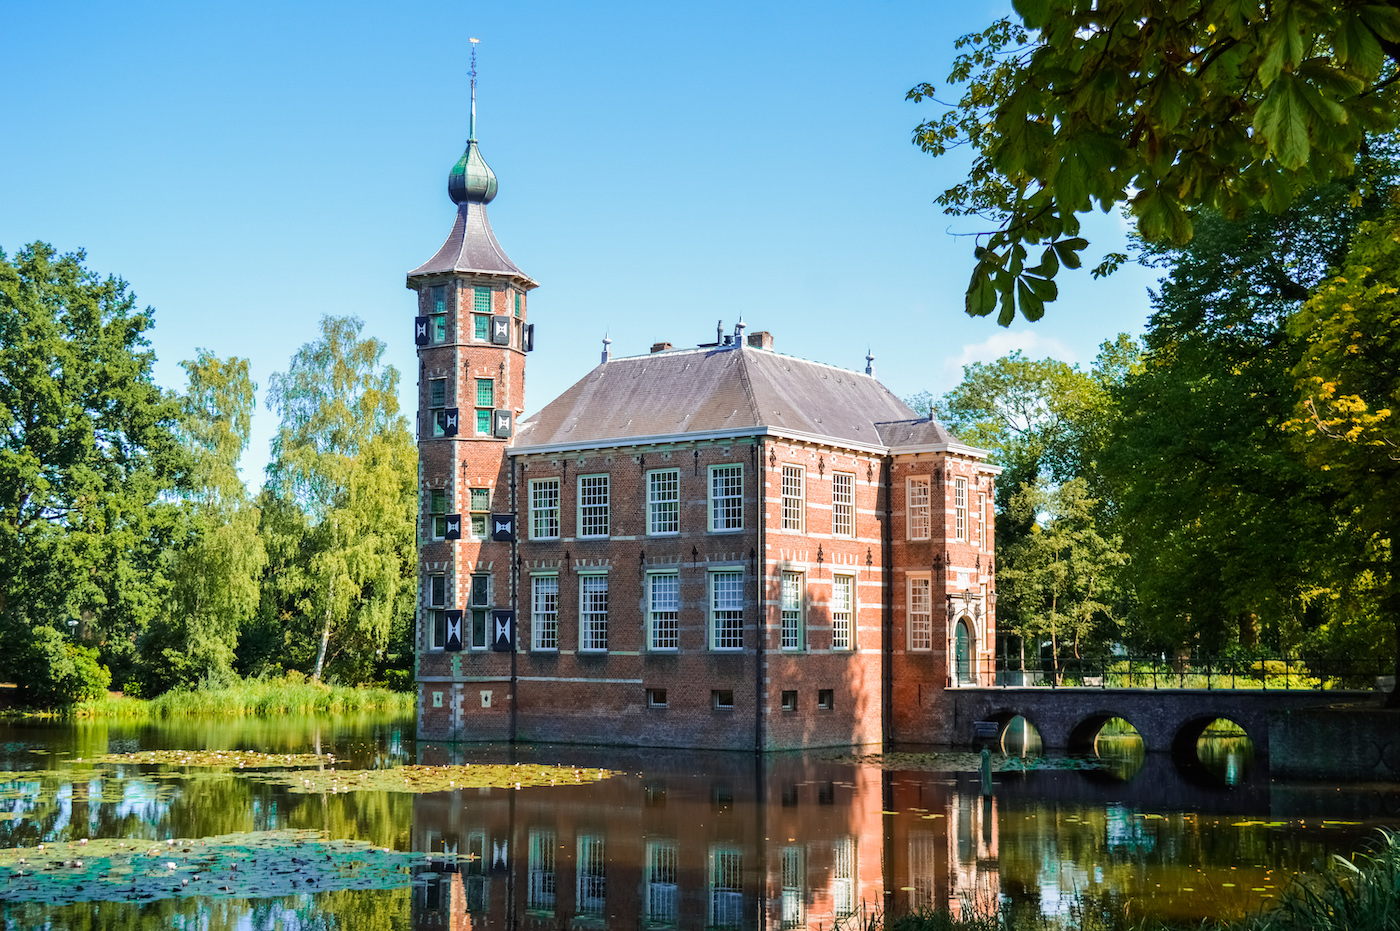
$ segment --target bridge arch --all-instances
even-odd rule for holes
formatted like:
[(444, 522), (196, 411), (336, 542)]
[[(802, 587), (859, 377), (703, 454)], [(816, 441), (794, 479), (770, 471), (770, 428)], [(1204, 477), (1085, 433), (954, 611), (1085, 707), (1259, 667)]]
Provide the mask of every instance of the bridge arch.
[(1231, 779), (1215, 771), (1200, 756), (1199, 741), (1209, 728), (1218, 721), (1226, 721), (1238, 727), (1253, 747), (1255, 739), (1245, 724), (1229, 713), (1199, 712), (1180, 722), (1172, 739), (1170, 750), (1173, 763), (1185, 779), (1204, 785), (1233, 784)]
[(1067, 752), (1093, 755), (1097, 753), (1095, 743), (1099, 733), (1110, 720), (1122, 719), (1137, 729), (1137, 725), (1122, 712), (1109, 710), (1098, 710), (1085, 715), (1070, 729), (1066, 743)]

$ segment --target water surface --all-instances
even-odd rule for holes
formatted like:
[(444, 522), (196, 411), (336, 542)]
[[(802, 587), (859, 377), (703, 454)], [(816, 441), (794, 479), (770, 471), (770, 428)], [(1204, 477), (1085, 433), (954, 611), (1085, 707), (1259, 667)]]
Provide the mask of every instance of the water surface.
[[(1111, 766), (1072, 761), (1046, 769), (1025, 746), (998, 761), (990, 796), (983, 795), (973, 754), (744, 754), (584, 748), (461, 746), (415, 743), (410, 720), (370, 716), (219, 722), (8, 724), (0, 731), (0, 910), (5, 927), (398, 928), (849, 928), (882, 909), (1001, 907), (1067, 920), (1087, 912), (1186, 919), (1237, 917), (1268, 904), (1294, 877), (1362, 847), (1378, 826), (1400, 827), (1400, 787), (1385, 784), (1349, 788), (1276, 785), (1238, 737), (1227, 735), (1202, 743), (1200, 765), (1182, 768), (1164, 754), (1144, 754), (1123, 734), (1100, 739)], [(452, 763), (563, 764), (560, 773), (603, 766), (614, 774), (598, 782), (520, 788), (471, 788), (437, 792), (299, 791), (276, 774), (175, 765), (93, 763), (107, 753), (207, 748), (326, 754), (336, 770)], [(83, 880), (65, 885), (71, 902), (25, 901), (22, 855), (30, 868), (47, 857)], [(113, 845), (130, 844), (142, 859), (100, 860)]]

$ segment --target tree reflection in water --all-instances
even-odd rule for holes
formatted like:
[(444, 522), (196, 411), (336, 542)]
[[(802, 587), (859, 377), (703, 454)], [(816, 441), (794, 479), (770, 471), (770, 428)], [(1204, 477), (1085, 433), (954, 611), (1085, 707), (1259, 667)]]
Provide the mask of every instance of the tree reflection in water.
[[(431, 929), (675, 928), (822, 929), (921, 907), (985, 910), (1000, 906), (1051, 919), (1102, 912), (1185, 920), (1238, 917), (1278, 894), (1296, 872), (1320, 869), (1331, 853), (1355, 850), (1374, 824), (1400, 825), (1400, 792), (1294, 792), (1269, 781), (1264, 761), (1253, 767), (1247, 739), (1220, 726), (1209, 728), (1197, 747), (1203, 765), (1220, 775), (1212, 782), (1187, 778), (1168, 755), (1131, 749), (1132, 735), (1116, 726), (1097, 736), (1099, 757), (1129, 761), (1110, 772), (1038, 768), (1033, 728), (1008, 727), (1004, 747), (1034, 766), (995, 775), (993, 797), (983, 798), (976, 772), (918, 771), (915, 754), (900, 755), (897, 769), (812, 754), (752, 755), (563, 747), (415, 747), (400, 722), (285, 722), (280, 735), (259, 727), (159, 726), (8, 727), (0, 737), (0, 769), (37, 771), (0, 778), (0, 838), (7, 847), (93, 837), (152, 840), (295, 828), (433, 855), (411, 888), (254, 897), (214, 896), (57, 907), (5, 900), (0, 876), (0, 916), (10, 927), (129, 927)], [(614, 769), (619, 775), (595, 784), (519, 790), (474, 789), (419, 795), (379, 791), (303, 794), (237, 774), (162, 766), (92, 766), (89, 760), (106, 752), (182, 746), (301, 751), (319, 747), (354, 768), (437, 762), (558, 763)]]

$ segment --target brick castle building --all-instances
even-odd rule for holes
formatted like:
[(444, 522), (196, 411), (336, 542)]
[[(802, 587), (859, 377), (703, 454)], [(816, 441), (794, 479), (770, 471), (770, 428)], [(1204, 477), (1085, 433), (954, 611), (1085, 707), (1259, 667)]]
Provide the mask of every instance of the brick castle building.
[(930, 418), (921, 418), (872, 376), (778, 354), (770, 333), (716, 332), (716, 343), (677, 349), (663, 342), (641, 357), (611, 358), (605, 344), (601, 363), (559, 397), (524, 419), (525, 366), (535, 336), (527, 305), (536, 283), (509, 259), (492, 232), (486, 209), (498, 187), (475, 139), (473, 130), (447, 185), (458, 215), (445, 244), (406, 280), (418, 297), (420, 519), (417, 676), (420, 737), (439, 740), (518, 740), (766, 750), (930, 739), (944, 689), (982, 676), (994, 644), (993, 481), (999, 470)]

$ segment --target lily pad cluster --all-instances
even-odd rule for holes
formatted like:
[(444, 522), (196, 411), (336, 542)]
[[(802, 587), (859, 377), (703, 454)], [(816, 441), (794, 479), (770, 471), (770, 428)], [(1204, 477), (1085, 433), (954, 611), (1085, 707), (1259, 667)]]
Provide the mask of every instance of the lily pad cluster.
[(201, 750), (147, 750), (124, 753), (109, 753), (97, 758), (92, 762), (106, 764), (161, 764), (178, 766), (241, 769), (281, 769), (330, 765), (336, 761), (331, 754), (272, 754), (246, 750)]
[(532, 764), (467, 764), (442, 766), (411, 765), (385, 769), (357, 770), (328, 769), (284, 772), (278, 771), (255, 774), (252, 778), (281, 785), (296, 793), (337, 793), (361, 791), (424, 793), (470, 788), (497, 788), (514, 789), (545, 786), (581, 785), (610, 778), (614, 774), (608, 770)]
[(415, 868), (428, 864), (428, 855), (377, 848), (363, 841), (327, 840), (311, 829), (238, 833), (200, 839), (155, 841), (99, 839), (0, 849), (0, 902), (30, 901), (56, 905), (92, 901), (146, 901), (187, 896), (269, 897), (335, 890), (395, 889), (412, 881)]

